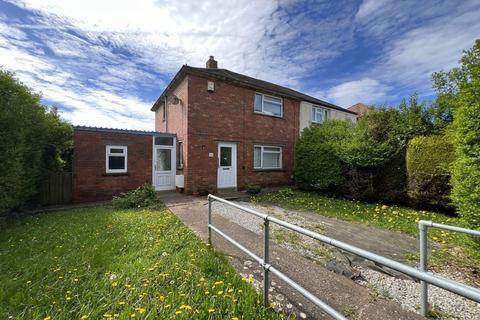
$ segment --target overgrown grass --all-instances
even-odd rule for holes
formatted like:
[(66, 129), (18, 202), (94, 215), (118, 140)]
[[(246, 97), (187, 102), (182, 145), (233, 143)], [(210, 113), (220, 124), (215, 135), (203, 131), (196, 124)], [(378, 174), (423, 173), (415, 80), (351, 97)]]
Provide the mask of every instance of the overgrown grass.
[[(363, 223), (390, 230), (403, 232), (413, 236), (418, 236), (418, 221), (424, 219), (446, 224), (467, 227), (465, 223), (459, 218), (447, 216), (439, 213), (415, 210), (410, 208), (367, 203), (327, 197), (313, 192), (306, 192), (288, 189), (284, 189), (277, 192), (263, 194), (250, 198), (254, 202), (276, 204), (286, 208), (303, 210), (317, 213), (326, 216), (354, 222)], [(480, 266), (480, 245), (472, 236), (431, 228), (428, 232), (429, 238), (439, 244), (439, 249), (434, 249), (431, 255), (431, 263), (441, 265), (452, 263), (464, 267), (476, 267)], [(408, 257), (411, 259), (416, 257)]]
[(254, 319), (277, 319), (281, 317), (269, 309), (264, 308), (260, 297), (248, 283), (252, 279), (241, 279), (225, 258), (203, 243), (169, 211), (129, 210), (118, 211), (111, 208), (88, 208), (38, 215), (13, 223), (0, 225), (0, 318), (5, 319), (126, 319), (168, 319), (172, 318), (231, 319), (239, 318)]

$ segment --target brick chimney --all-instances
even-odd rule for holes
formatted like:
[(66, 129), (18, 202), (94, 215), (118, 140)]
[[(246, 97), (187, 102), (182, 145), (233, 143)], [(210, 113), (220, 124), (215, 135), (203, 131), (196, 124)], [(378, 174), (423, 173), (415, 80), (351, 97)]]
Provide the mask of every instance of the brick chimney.
[(218, 67), (217, 62), (214, 58), (214, 56), (210, 56), (206, 63), (206, 68), (209, 69), (217, 69)]

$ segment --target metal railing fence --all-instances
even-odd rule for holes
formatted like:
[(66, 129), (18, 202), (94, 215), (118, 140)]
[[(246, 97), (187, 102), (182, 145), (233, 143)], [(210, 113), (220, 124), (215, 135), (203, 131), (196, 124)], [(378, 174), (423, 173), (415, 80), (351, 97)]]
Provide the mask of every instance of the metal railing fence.
[[(421, 220), (418, 222), (419, 228), (419, 242), (420, 258), (419, 269), (423, 272), (428, 272), (428, 268), (427, 264), (428, 260), (427, 235), (428, 228), (435, 228), (464, 233), (477, 236), (480, 236), (480, 231), (453, 226), (442, 224), (437, 223), (430, 221)], [(422, 316), (426, 317), (428, 313), (428, 283), (422, 280), (421, 281), (421, 305), (420, 312)]]
[[(427, 283), (449, 291), (477, 302), (480, 302), (480, 289), (472, 287), (426, 271), (427, 270), (419, 270), (391, 259), (383, 257), (374, 253), (314, 232), (273, 217), (242, 206), (210, 194), (208, 197), (208, 239), (211, 244), (212, 230), (259, 263), (264, 270), (263, 297), (265, 306), (268, 306), (269, 271), (271, 272), (296, 290), (326, 313), (336, 319), (347, 319), (340, 313), (314, 295), (277, 269), (269, 263), (269, 224), (273, 223), (335, 247), (381, 265), (392, 269)], [(264, 256), (261, 258), (227, 235), (212, 224), (212, 201), (217, 201), (238, 209), (264, 220)]]

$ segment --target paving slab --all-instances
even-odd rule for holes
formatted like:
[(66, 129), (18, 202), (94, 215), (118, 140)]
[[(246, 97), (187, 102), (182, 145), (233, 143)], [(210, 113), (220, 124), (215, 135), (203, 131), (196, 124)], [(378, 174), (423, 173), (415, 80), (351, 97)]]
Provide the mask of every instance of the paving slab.
[[(374, 291), (364, 287), (345, 277), (330, 271), (293, 251), (272, 243), (270, 247), (270, 256), (271, 264), (322, 300), (351, 319), (423, 319), (418, 314), (403, 310), (400, 305), (381, 297)], [(288, 315), (295, 314), (297, 318), (318, 319), (331, 319), (325, 313), (275, 276), (270, 275), (271, 286), (271, 300), (276, 303), (278, 309)], [(199, 237), (206, 241), (208, 235), (207, 222), (208, 204), (205, 197), (194, 197), (176, 194), (178, 195), (160, 196), (171, 210), (178, 215), (183, 222), (192, 228)], [(247, 255), (213, 232), (213, 244), (215, 248), (230, 258), (232, 264), (241, 274), (253, 277), (255, 286), (260, 287), (263, 280), (262, 269)], [(213, 214), (213, 224), (259, 256), (263, 256), (263, 240), (262, 236), (243, 227), (224, 217)]]

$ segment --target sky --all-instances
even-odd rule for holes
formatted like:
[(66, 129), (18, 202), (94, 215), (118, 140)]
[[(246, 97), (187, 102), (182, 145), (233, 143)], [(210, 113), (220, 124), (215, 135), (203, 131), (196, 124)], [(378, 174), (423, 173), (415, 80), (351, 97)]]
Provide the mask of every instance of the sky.
[(456, 66), (463, 51), (473, 46), (475, 39), (480, 37), (480, 1), (411, 1), (367, 0), (363, 1), (223, 0), (218, 1), (176, 0), (80, 0), (0, 0), (0, 68), (15, 72), (17, 78), (36, 92), (41, 92), (44, 104), (57, 106), (64, 118), (77, 125), (154, 130), (154, 115), (150, 108), (177, 71), (184, 65), (204, 67), (209, 55), (214, 55), (220, 67), (292, 88), (344, 107), (360, 102), (381, 106), (393, 106), (416, 92), (421, 100), (433, 100), (435, 96), (431, 86), (431, 74), (436, 71), (448, 70)]

